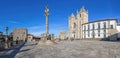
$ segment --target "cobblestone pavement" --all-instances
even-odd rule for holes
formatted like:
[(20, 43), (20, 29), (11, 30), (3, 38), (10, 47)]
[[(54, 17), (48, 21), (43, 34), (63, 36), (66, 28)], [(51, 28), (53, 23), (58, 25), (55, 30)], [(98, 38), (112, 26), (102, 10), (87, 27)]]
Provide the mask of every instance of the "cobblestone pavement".
[(87, 41), (81, 40), (78, 40), (74, 41), (62, 41), (57, 43), (59, 44), (53, 45), (36, 45), (28, 43), (27, 43), (21, 48), (19, 53), (16, 53), (18, 54), (14, 57), (17, 58), (120, 58), (120, 42), (115, 42), (99, 41)]

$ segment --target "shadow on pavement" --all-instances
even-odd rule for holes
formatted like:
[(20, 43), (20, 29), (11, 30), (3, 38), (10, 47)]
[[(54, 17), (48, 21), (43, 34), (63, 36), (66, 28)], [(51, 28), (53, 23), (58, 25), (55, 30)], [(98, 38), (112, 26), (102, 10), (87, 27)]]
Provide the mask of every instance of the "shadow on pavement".
[(22, 50), (17, 53), (19, 53), (24, 52), (29, 50), (31, 49), (24, 49), (26, 50)]
[(24, 45), (25, 47), (28, 46), (33, 46), (37, 44), (27, 44), (29, 45)]
[(14, 58), (17, 53), (25, 51), (28, 51), (30, 49), (20, 51), (20, 50), (24, 45), (26, 43), (24, 43), (16, 48), (10, 49), (13, 51), (9, 53), (9, 52), (8, 50), (8, 54), (7, 54), (0, 56), (0, 58)]

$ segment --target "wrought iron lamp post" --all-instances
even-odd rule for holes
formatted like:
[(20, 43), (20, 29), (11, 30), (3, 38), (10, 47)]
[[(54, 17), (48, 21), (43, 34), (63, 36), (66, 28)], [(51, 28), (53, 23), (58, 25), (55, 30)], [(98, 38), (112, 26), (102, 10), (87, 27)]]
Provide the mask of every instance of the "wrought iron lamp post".
[(5, 43), (5, 48), (8, 48), (8, 26), (5, 27), (6, 32)]

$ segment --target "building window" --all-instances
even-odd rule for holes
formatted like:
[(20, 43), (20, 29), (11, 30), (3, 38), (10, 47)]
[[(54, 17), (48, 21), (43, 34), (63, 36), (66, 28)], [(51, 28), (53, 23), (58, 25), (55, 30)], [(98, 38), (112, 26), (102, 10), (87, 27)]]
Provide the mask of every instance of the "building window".
[(98, 23), (98, 36), (100, 36), (100, 23)]
[(74, 28), (76, 28), (76, 23), (74, 23)]
[(89, 36), (90, 32), (88, 31), (88, 38), (90, 35)]
[(93, 31), (95, 27), (93, 23)]
[(19, 40), (19, 37), (17, 37), (17, 40)]
[(80, 16), (81, 18), (81, 13)]
[(95, 36), (94, 31), (95, 27), (93, 23), (92, 28), (93, 28), (92, 35), (93, 39)]
[(104, 38), (106, 38), (106, 34), (104, 34)]
[(94, 34), (93, 37), (94, 38), (95, 38)]
[(106, 30), (104, 30), (104, 33), (106, 33)]
[(110, 28), (113, 29), (113, 25), (110, 25)]
[(88, 31), (90, 31), (90, 25), (88, 25)]
[(104, 29), (106, 29), (106, 22), (104, 22)]
[(98, 30), (98, 33), (100, 33), (100, 30)]
[(75, 35), (74, 33), (74, 37), (75, 39)]
[(84, 26), (84, 38), (86, 38), (86, 26)]
[(86, 38), (86, 32), (84, 30), (84, 38)]
[(90, 35), (89, 36), (90, 33), (90, 25), (88, 25), (88, 38)]
[(26, 32), (22, 33), (25, 34), (25, 33)]
[(94, 30), (92, 34), (93, 38), (95, 38)]
[(100, 33), (98, 33), (99, 38), (100, 37)]
[(86, 26), (84, 26), (84, 30), (86, 30)]
[(100, 30), (100, 23), (98, 23), (98, 30)]
[(98, 36), (100, 36), (100, 30), (98, 30)]
[(84, 38), (86, 38), (86, 35), (84, 35)]
[(104, 38), (106, 38), (106, 30), (104, 30)]

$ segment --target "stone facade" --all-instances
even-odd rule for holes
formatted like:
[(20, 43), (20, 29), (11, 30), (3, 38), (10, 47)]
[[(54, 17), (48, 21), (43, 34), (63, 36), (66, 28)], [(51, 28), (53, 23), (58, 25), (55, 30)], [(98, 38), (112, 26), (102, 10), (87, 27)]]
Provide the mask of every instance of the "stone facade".
[(66, 38), (66, 31), (61, 31), (59, 36), (60, 40), (65, 40)]
[[(116, 39), (119, 38), (120, 38), (119, 34), (120, 36), (120, 29), (119, 31), (120, 25), (118, 23), (117, 19), (108, 19), (100, 20), (89, 22), (88, 21), (88, 11), (85, 10), (83, 6), (78, 13), (78, 11), (77, 10), (77, 14), (75, 17), (73, 13), (71, 15), (71, 17), (70, 15), (68, 22), (69, 20), (68, 24), (69, 22), (68, 26), (69, 24), (68, 29), (69, 29), (68, 34), (69, 32), (68, 39), (72, 40), (70, 39), (91, 39), (95, 38), (98, 39), (113, 40), (120, 40), (120, 39)], [(99, 26), (101, 28), (98, 28), (98, 24)]]
[(82, 24), (87, 23), (88, 23), (88, 13), (84, 8), (83, 6), (78, 13), (78, 11), (77, 10), (77, 14), (78, 15), (74, 16), (73, 12), (69, 18), (69, 25), (68, 23), (69, 27), (67, 28), (69, 28), (69, 32), (68, 39), (73, 39), (71, 38), (78, 39), (82, 39)]
[(13, 31), (13, 41), (25, 41), (27, 38), (28, 30), (25, 28), (15, 28)]
[[(48, 40), (46, 38), (46, 34), (44, 33), (40, 35), (40, 39), (43, 40)], [(55, 35), (54, 34), (50, 34), (47, 36), (51, 39), (49, 40), (54, 40), (55, 39)]]

